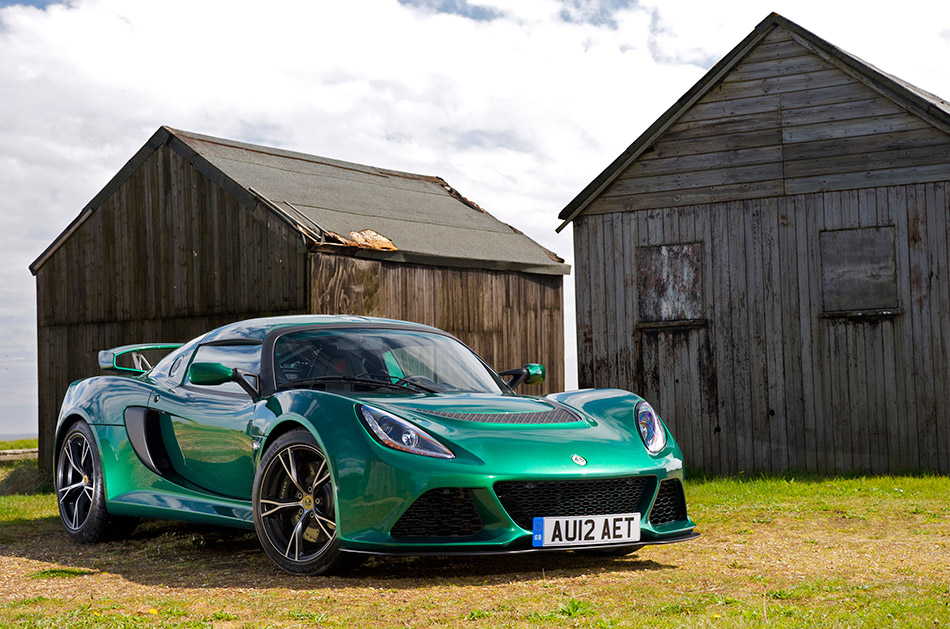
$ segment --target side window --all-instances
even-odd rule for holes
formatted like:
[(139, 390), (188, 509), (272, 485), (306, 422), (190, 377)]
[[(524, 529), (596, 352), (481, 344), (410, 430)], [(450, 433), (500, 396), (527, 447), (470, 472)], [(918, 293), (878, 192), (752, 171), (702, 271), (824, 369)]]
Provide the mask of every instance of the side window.
[[(205, 362), (220, 363), (232, 369), (239, 369), (249, 372), (248, 380), (256, 387), (260, 368), (261, 344), (251, 345), (244, 345), (203, 345), (199, 347), (191, 363)], [(245, 396), (247, 395), (238, 383), (230, 382), (215, 386), (201, 386), (200, 388), (205, 390), (237, 394)]]
[(149, 375), (152, 379), (164, 381), (166, 385), (172, 387), (177, 386), (181, 383), (184, 372), (183, 367), (189, 363), (189, 358), (194, 351), (197, 341), (196, 339), (171, 352), (155, 365)]
[(181, 371), (183, 366), (185, 362), (185, 355), (179, 355), (173, 363), (171, 368), (169, 372), (169, 377), (174, 380), (181, 375)]

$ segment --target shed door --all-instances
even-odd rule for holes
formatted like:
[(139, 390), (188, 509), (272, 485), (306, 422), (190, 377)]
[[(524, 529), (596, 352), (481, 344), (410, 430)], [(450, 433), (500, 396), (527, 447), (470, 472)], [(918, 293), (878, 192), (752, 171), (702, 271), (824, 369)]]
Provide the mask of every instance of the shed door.
[(691, 465), (701, 469), (712, 469), (718, 460), (719, 432), (715, 427), (716, 399), (716, 375), (711, 366), (712, 362), (705, 310), (703, 282), (703, 242), (690, 242), (652, 246), (641, 246), (636, 249), (637, 279), (637, 322), (633, 335), (634, 351), (638, 364), (633, 366), (638, 382), (634, 382), (638, 392), (650, 401), (667, 424)]
[(820, 331), (820, 365), (824, 407), (818, 416), (824, 418), (822, 425), (816, 426), (818, 449), (827, 470), (881, 472), (899, 469), (899, 460), (888, 461), (896, 455), (901, 436), (896, 429), (897, 413), (897, 378), (904, 372), (898, 368), (895, 340), (900, 338), (900, 315), (896, 276), (895, 227), (886, 225), (821, 231), (820, 240), (822, 293)]

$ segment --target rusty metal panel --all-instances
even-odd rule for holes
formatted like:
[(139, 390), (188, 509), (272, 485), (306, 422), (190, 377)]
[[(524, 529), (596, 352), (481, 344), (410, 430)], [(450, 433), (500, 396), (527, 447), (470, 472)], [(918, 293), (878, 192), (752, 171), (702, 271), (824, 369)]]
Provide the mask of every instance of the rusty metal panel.
[(641, 247), (637, 249), (638, 299), (639, 323), (699, 320), (703, 318), (703, 301), (702, 266), (703, 260), (702, 243), (694, 243)]
[(823, 312), (855, 312), (898, 308), (895, 253), (895, 230), (892, 226), (821, 231), (820, 237)]

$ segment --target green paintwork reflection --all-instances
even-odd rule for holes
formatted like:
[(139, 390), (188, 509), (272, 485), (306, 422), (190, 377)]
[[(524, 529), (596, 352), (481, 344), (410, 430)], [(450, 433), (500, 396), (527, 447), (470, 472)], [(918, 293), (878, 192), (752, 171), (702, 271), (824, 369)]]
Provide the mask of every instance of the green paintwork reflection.
[(186, 385), (162, 391), (157, 397), (153, 396), (147, 405), (156, 412), (153, 419), (159, 422), (163, 442), (175, 471), (190, 482), (217, 495), (250, 500), (250, 489), (255, 469), (252, 445), (252, 429), (258, 405), (245, 394), (216, 391), (204, 386)]
[[(75, 382), (66, 393), (58, 431), (78, 416), (92, 424), (102, 454), (108, 509), (116, 514), (179, 519), (251, 528), (251, 486), (260, 456), (275, 436), (291, 425), (309, 429), (327, 456), (336, 488), (338, 530), (342, 547), (372, 551), (495, 550), (521, 548), (530, 543), (530, 533), (514, 524), (494, 494), (493, 484), (505, 480), (593, 479), (645, 475), (654, 493), (663, 479), (684, 477), (681, 452), (670, 434), (666, 448), (653, 457), (645, 450), (634, 421), (634, 410), (641, 397), (616, 389), (583, 390), (538, 397), (499, 393), (427, 392), (413, 389), (291, 388), (256, 399), (215, 387), (228, 365), (191, 365), (192, 382), (177, 383), (168, 378), (106, 376)], [(429, 489), (441, 487), (469, 487), (485, 527), (478, 535), (464, 540), (424, 544), (392, 539), (388, 531), (416, 498)], [(362, 402), (404, 418), (453, 451), (454, 460), (429, 458), (386, 448), (372, 438), (357, 417), (355, 408)], [(155, 422), (151, 438), (159, 440), (173, 471), (163, 476), (146, 469), (130, 445), (123, 415), (128, 406), (147, 407), (147, 422)], [(243, 342), (263, 340), (268, 332), (292, 325), (347, 324), (349, 318), (294, 317), (235, 323)], [(543, 413), (566, 407), (573, 410), (578, 420), (555, 424), (471, 422), (470, 416)], [(694, 529), (690, 520), (654, 527), (643, 517), (642, 538), (648, 540), (681, 535)], [(529, 385), (544, 377), (542, 365), (527, 365)], [(396, 361), (383, 359), (391, 376), (399, 377)], [(227, 337), (227, 327), (207, 335), (218, 342)], [(421, 335), (431, 329), (422, 326), (402, 324)], [(364, 333), (374, 320), (358, 319)], [(572, 459), (576, 454), (588, 462), (581, 468)], [(446, 418), (445, 414), (461, 414), (469, 419)]]
[[(223, 495), (249, 499), (250, 495), (248, 490), (253, 479), (253, 467), (250, 436), (226, 426), (202, 424), (194, 420), (163, 414), (161, 420), (167, 446), (178, 446), (173, 450), (169, 447), (174, 467), (183, 476), (200, 487), (204, 487)], [(206, 444), (216, 444), (212, 449)]]

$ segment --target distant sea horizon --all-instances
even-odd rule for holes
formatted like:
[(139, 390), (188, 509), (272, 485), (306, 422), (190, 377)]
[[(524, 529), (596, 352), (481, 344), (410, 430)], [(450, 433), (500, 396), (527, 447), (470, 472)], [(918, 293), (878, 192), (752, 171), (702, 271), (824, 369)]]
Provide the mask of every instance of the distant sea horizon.
[(35, 432), (31, 433), (0, 433), (0, 441), (9, 441), (25, 439), (29, 439), (38, 438), (38, 434)]

